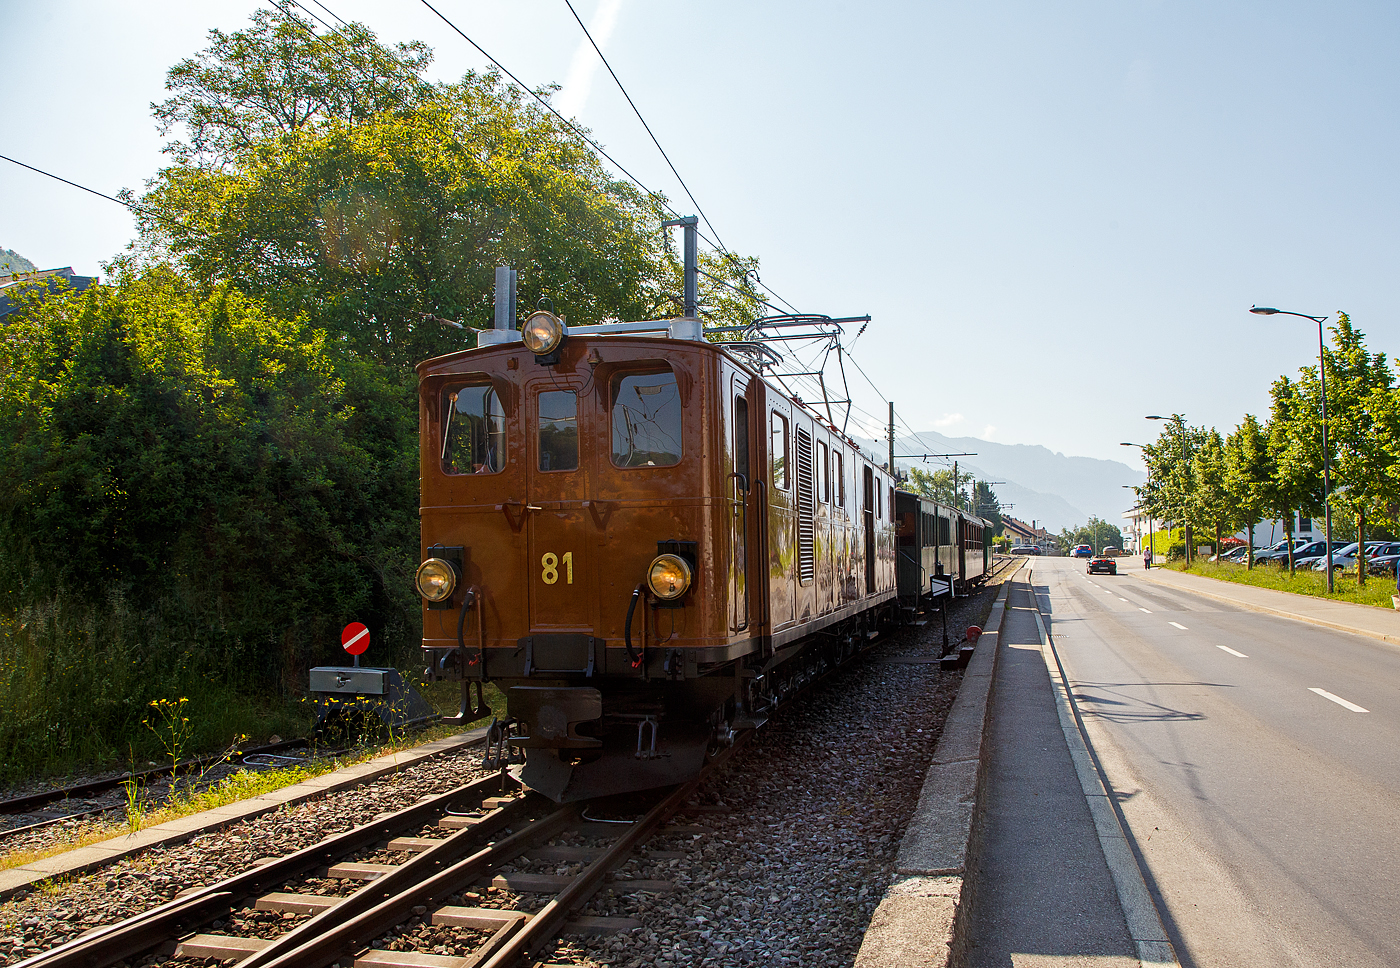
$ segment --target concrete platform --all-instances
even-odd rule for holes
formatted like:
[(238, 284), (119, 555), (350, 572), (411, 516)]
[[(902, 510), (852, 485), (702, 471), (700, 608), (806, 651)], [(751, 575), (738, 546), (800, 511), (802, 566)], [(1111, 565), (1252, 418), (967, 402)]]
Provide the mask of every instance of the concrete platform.
[(201, 813), (179, 818), (132, 833), (119, 835), (103, 842), (37, 860), (18, 868), (0, 871), (0, 901), (39, 883), (56, 877), (83, 874), (153, 846), (183, 842), (199, 834), (271, 812), (287, 804), (299, 802), (348, 788), (399, 771), (433, 757), (479, 743), (484, 739), (487, 729), (481, 728), (383, 756), (261, 795)]
[(1002, 629), (1005, 624), (1005, 601), (1016, 573), (1007, 578), (989, 616), (984, 633), (964, 673), (964, 679), (944, 725), (917, 806), (897, 855), (895, 875), (873, 916), (855, 961), (856, 968), (921, 968), (959, 963), (966, 920), (958, 914), (969, 899), (965, 878), (983, 774), (985, 729)]

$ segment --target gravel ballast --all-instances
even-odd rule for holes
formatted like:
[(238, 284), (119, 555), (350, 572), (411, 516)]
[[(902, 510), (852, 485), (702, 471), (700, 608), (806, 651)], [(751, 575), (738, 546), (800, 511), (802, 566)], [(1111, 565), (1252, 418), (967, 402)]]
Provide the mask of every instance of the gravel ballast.
[[(673, 881), (676, 891), (616, 895), (605, 887), (579, 914), (637, 918), (643, 927), (620, 935), (563, 938), (547, 956), (551, 963), (634, 968), (646, 965), (850, 965), (893, 870), (894, 859), (962, 674), (938, 668), (942, 626), (935, 615), (926, 627), (901, 629), (776, 715), (762, 732), (705, 786), (680, 821), (705, 827), (707, 832), (656, 836), (617, 876)], [(260, 860), (283, 855), (483, 775), (478, 747), (433, 758), (371, 783), (302, 803), (171, 846), (156, 848), (82, 877), (56, 882), (0, 905), (0, 966), (13, 964), (99, 925), (117, 921), (187, 891), (229, 877)], [(978, 622), (996, 594), (996, 585), (971, 598), (957, 600), (949, 609), (949, 631), (954, 642), (969, 623)], [(489, 888), (465, 901), (478, 906), (537, 906), (530, 895), (517, 897)], [(462, 949), (438, 929), (418, 923), (409, 930), (432, 940), (425, 950), (456, 953)], [(247, 929), (274, 919), (244, 915)]]

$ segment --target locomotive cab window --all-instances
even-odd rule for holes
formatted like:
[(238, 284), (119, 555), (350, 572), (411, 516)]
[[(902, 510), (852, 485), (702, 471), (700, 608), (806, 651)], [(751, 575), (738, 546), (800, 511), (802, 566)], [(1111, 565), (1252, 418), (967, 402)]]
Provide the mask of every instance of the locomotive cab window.
[(494, 473), (501, 470), (505, 457), (505, 414), (499, 396), (489, 383), (444, 389), (442, 398), (443, 434), (441, 461), (444, 473), (455, 475)]
[(818, 442), (817, 468), (819, 500), (824, 503), (830, 503), (831, 499), (829, 450), (827, 444), (823, 442)]
[(660, 372), (620, 374), (614, 377), (612, 383), (612, 462), (621, 468), (671, 466), (680, 462), (682, 455), (682, 412), (675, 374), (668, 369)]
[(544, 471), (571, 471), (578, 469), (579, 453), (579, 441), (577, 421), (577, 394), (572, 391), (545, 391), (538, 395), (538, 440), (539, 470)]
[(786, 490), (789, 486), (788, 457), (788, 420), (774, 410), (771, 415), (770, 455), (772, 484), (774, 488)]

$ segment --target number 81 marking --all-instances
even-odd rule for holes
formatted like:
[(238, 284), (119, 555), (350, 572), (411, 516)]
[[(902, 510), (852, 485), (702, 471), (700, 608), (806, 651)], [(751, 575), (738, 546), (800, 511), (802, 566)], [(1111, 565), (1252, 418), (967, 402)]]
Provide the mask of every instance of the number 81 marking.
[[(553, 553), (545, 553), (541, 558), (542, 570), (542, 579), (545, 584), (552, 585), (558, 581), (559, 575), (558, 567), (561, 559)], [(573, 557), (572, 552), (566, 552), (562, 557), (562, 562), (565, 568), (565, 579), (567, 584), (573, 584)]]

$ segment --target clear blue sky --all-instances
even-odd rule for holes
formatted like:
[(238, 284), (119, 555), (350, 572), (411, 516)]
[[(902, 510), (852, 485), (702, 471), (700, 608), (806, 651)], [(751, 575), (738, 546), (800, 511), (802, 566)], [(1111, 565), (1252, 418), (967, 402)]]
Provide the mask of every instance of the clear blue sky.
[[(911, 426), (1136, 463), (1119, 440), (1146, 441), (1156, 430), (1142, 415), (1178, 411), (1228, 432), (1245, 412), (1267, 413), (1269, 382), (1316, 358), (1315, 333), (1305, 321), (1249, 316), (1251, 302), (1316, 314), (1346, 309), (1376, 350), (1396, 351), (1392, 297), (1400, 227), (1396, 182), (1400, 7), (1378, 3), (1008, 3), (577, 0), (581, 16), (608, 32), (605, 51), (730, 249), (762, 258), (762, 279), (803, 311), (875, 316), (854, 355)], [(148, 105), (163, 98), (164, 71), (204, 46), (208, 28), (240, 28), (256, 4), (231, 0), (2, 3), (0, 39), (6, 107), (0, 151), (107, 192), (140, 187), (163, 161)], [(443, 0), (439, 8), (530, 85), (569, 81), (561, 95), (619, 160), (685, 211), (690, 207), (606, 74), (575, 60), (582, 36), (562, 0)], [(0, 162), (0, 242), (41, 265), (93, 273), (132, 238), (132, 221), (120, 208)], [(484, 62), (415, 0), (326, 0), (338, 15), (363, 21), (387, 41), (422, 39), (436, 50), (434, 77), (453, 77)], [(883, 417), (883, 397), (859, 383), (857, 404)]]

